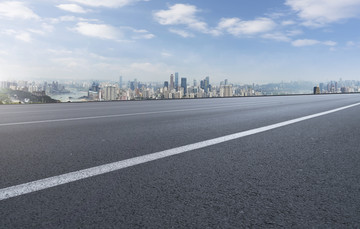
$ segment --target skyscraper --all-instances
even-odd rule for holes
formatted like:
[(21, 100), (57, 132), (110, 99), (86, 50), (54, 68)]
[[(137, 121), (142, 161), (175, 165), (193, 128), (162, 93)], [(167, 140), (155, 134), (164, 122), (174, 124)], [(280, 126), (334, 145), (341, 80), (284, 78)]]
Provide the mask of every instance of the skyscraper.
[(119, 88), (122, 89), (123, 87), (123, 78), (121, 75), (119, 78)]
[(175, 84), (174, 84), (176, 91), (178, 91), (179, 83), (179, 73), (177, 72), (175, 72)]
[(181, 87), (184, 88), (184, 95), (188, 94), (187, 93), (187, 78), (181, 78)]
[(104, 89), (104, 98), (107, 102), (108, 101), (116, 100), (116, 87), (112, 86), (106, 86)]
[(174, 76), (172, 73), (170, 76), (170, 83), (169, 87), (171, 88), (169, 88), (170, 90), (174, 89)]
[(208, 93), (209, 89), (210, 82), (209, 81), (209, 77), (208, 75), (204, 81), (204, 89), (205, 93)]

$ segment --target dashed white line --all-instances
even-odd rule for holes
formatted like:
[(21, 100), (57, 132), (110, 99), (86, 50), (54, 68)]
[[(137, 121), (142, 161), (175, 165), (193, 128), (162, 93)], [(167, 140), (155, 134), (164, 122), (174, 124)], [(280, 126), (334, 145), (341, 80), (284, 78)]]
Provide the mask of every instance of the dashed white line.
[(35, 181), (14, 186), (2, 189), (0, 189), (0, 201), (3, 200), (22, 195), (38, 191), (65, 184), (76, 181), (111, 172), (160, 159), (207, 147), (226, 142), (248, 136), (282, 127), (307, 120), (333, 113), (360, 105), (360, 103), (356, 103), (351, 105), (303, 117), (262, 127), (229, 135), (208, 140), (175, 148), (163, 151), (141, 156), (103, 165), (68, 173)]

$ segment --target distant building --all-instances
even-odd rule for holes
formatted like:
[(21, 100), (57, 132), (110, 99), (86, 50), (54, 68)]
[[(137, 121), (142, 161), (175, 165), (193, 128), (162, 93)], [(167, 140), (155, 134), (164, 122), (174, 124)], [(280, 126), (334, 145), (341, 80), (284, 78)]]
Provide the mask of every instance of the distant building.
[(119, 78), (119, 88), (122, 89), (123, 87), (123, 78), (121, 75)]
[(176, 90), (177, 91), (178, 91), (179, 85), (179, 73), (177, 72), (175, 72), (175, 79), (174, 86)]
[(100, 88), (98, 83), (94, 82), (93, 81), (92, 87), (91, 85), (90, 91), (97, 92), (99, 92)]
[(170, 83), (169, 87), (170, 91), (174, 89), (174, 76), (172, 73), (170, 76)]
[(116, 87), (112, 86), (108, 86), (104, 87), (104, 100), (107, 101), (111, 101), (116, 100)]
[(184, 90), (184, 96), (187, 95), (187, 78), (181, 78), (181, 86)]
[(318, 86), (314, 87), (314, 94), (320, 94), (320, 88), (321, 87)]
[(223, 85), (222, 87), (221, 85), (220, 92), (220, 97), (231, 97), (233, 96), (232, 89), (232, 85)]
[(341, 93), (349, 93), (349, 89), (345, 87), (341, 87)]
[(209, 76), (207, 76), (204, 81), (204, 89), (205, 93), (208, 93), (209, 92), (210, 84)]
[(100, 88), (98, 83), (97, 82), (93, 82), (92, 86), (91, 87), (88, 92), (88, 96), (89, 100), (91, 100), (96, 101), (101, 99), (100, 92)]
[(41, 97), (42, 96), (46, 96), (46, 95), (45, 91), (33, 91), (32, 93), (33, 95)]
[(166, 81), (164, 83), (164, 88), (170, 89), (169, 88), (169, 83), (170, 82)]

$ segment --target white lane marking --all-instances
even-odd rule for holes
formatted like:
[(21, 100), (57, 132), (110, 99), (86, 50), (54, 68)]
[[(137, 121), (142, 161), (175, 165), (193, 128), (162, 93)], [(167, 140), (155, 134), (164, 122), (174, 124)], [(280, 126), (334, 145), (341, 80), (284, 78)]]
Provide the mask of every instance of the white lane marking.
[[(57, 122), (74, 121), (81, 120), (98, 119), (107, 118), (124, 117), (131, 116), (146, 115), (153, 114), (170, 113), (185, 112), (190, 111), (194, 111), (211, 110), (216, 109), (238, 107), (242, 107), (246, 108), (247, 107), (242, 104), (237, 104), (239, 105), (227, 105), (208, 107), (202, 108), (182, 109), (172, 110), (154, 111), (146, 112), (132, 113), (124, 114), (106, 115), (96, 116), (80, 117), (76, 118), (54, 119), (50, 120), (28, 121), (23, 122), (5, 123), (0, 123), (0, 127), (3, 126), (9, 126), (22, 125), (31, 124), (50, 123)], [(264, 103), (267, 105), (280, 104), (278, 103)], [(250, 104), (251, 105), (259, 105), (259, 103), (252, 103), (254, 104)], [(250, 105), (248, 104), (247, 104), (244, 105)]]
[(356, 103), (351, 105), (303, 117), (258, 128), (229, 135), (208, 140), (175, 148), (163, 151), (128, 159), (116, 162), (94, 167), (65, 174), (51, 177), (35, 181), (14, 186), (2, 189), (0, 189), (0, 201), (14, 197), (34, 192), (69, 183), (72, 182), (107, 173), (119, 170), (141, 164), (180, 154), (194, 150), (203, 148), (241, 138), (247, 136), (256, 134), (289, 125), (311, 119), (333, 113), (360, 105), (360, 103)]

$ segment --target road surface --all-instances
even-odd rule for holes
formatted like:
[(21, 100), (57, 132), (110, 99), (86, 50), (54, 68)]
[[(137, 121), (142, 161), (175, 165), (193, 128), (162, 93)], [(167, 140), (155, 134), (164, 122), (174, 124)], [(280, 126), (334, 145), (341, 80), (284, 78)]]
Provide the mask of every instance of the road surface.
[(215, 99), (89, 103), (78, 103), (0, 106), (0, 228), (198, 228), (295, 227), (355, 228), (360, 226), (360, 94), (347, 95), (288, 96)]

